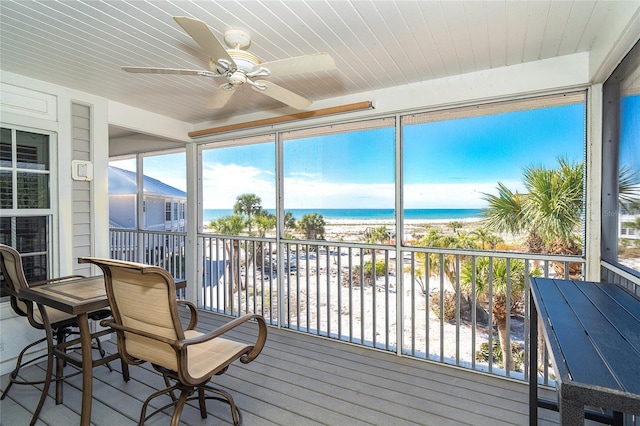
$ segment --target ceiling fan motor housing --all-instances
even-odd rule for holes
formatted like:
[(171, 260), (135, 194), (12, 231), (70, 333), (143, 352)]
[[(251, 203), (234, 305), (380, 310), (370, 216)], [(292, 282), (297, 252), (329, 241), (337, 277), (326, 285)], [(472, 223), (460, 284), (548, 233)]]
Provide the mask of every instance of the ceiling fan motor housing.
[(256, 65), (262, 63), (262, 61), (252, 54), (246, 51), (235, 49), (226, 50), (237, 66), (237, 70), (246, 73), (244, 74), (251, 72)]

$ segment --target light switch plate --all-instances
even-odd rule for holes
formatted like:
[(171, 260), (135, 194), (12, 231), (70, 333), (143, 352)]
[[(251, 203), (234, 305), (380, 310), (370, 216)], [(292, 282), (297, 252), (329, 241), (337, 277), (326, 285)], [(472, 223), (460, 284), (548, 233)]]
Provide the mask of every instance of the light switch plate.
[(93, 165), (90, 161), (74, 160), (72, 162), (72, 177), (74, 180), (87, 181), (91, 181), (93, 178)]

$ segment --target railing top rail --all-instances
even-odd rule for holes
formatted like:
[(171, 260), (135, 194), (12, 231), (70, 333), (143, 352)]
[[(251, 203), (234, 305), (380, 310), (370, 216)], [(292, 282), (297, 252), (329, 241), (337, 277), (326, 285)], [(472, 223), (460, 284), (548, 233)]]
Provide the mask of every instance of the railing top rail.
[[(585, 259), (578, 255), (559, 255), (504, 251), (459, 249), (432, 247), (401, 245), (401, 252), (431, 253), (436, 254), (482, 257), (508, 258), (547, 261), (581, 263), (586, 263)], [(338, 247), (375, 250), (385, 250), (394, 251), (396, 247), (392, 245), (352, 242), (342, 242), (319, 240), (284, 239), (280, 242), (291, 245), (303, 245), (320, 247), (324, 246), (329, 247)], [(273, 237), (263, 237), (243, 235), (233, 235), (209, 233), (199, 233), (197, 237), (204, 238), (216, 238), (234, 240), (257, 241), (276, 243), (277, 239)], [(186, 236), (186, 233), (182, 232), (129, 229), (121, 228), (110, 228), (110, 232), (125, 232), (175, 236)]]
[(109, 228), (109, 232), (114, 232), (142, 234), (166, 235), (179, 236), (186, 236), (186, 232), (181, 232), (166, 230), (145, 230), (129, 228)]

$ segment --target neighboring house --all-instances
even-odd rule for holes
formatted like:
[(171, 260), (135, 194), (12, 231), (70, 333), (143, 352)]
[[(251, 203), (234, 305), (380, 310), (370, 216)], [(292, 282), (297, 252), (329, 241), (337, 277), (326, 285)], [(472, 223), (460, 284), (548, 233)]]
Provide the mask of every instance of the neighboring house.
[(620, 210), (619, 219), (619, 237), (622, 238), (636, 240), (640, 240), (640, 229), (638, 227), (640, 216), (640, 210), (630, 203), (623, 203)]
[(185, 214), (187, 193), (148, 176), (143, 176), (144, 199), (142, 201), (142, 224), (138, 228), (136, 215), (137, 195), (137, 180), (136, 173), (109, 165), (108, 177), (109, 213), (110, 227), (117, 228), (138, 229), (179, 232), (185, 232)]

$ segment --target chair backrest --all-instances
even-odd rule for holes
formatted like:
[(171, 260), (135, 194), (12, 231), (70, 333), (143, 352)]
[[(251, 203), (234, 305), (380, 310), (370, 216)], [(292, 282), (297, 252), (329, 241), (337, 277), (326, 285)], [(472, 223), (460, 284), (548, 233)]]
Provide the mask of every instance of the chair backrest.
[(21, 316), (27, 316), (29, 307), (26, 303), (18, 298), (19, 289), (30, 287), (24, 273), (21, 256), (14, 248), (4, 244), (0, 244), (0, 269), (5, 281), (7, 282), (10, 295), (11, 306), (15, 313)]
[(177, 355), (166, 339), (172, 341), (184, 339), (184, 333), (177, 307), (175, 285), (173, 278), (167, 271), (159, 267), (131, 262), (100, 258), (87, 257), (78, 259), (80, 263), (92, 263), (100, 267), (104, 273), (105, 285), (115, 324), (160, 337), (160, 340), (128, 332), (118, 332), (119, 346), (121, 352), (127, 357), (143, 360), (177, 371)]

